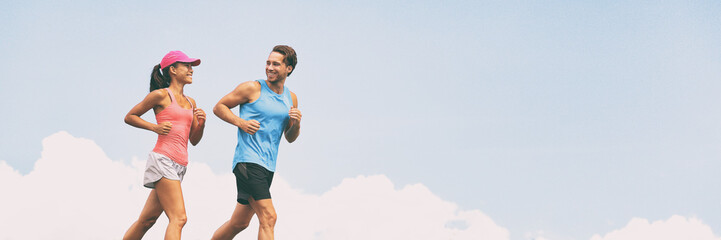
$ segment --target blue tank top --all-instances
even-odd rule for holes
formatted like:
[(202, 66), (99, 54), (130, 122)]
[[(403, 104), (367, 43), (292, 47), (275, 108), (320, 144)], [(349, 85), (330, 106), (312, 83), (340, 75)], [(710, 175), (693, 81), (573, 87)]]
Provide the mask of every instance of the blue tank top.
[(275, 172), (277, 154), (280, 141), (286, 126), (289, 120), (289, 111), (293, 104), (289, 89), (284, 86), (283, 93), (279, 94), (272, 91), (267, 85), (265, 80), (257, 80), (261, 85), (260, 97), (255, 102), (242, 104), (239, 109), (239, 117), (245, 120), (257, 120), (260, 124), (260, 128), (253, 136), (238, 128), (238, 142), (234, 156), (233, 169), (240, 162), (256, 163), (264, 167), (270, 171)]

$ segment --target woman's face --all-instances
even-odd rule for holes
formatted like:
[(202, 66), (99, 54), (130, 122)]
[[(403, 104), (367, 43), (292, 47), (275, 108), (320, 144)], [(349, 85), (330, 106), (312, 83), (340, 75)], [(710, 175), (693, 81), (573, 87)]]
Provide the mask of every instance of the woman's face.
[(192, 67), (190, 63), (185, 63), (179, 62), (175, 64), (175, 67), (171, 66), (170, 72), (172, 77), (181, 83), (190, 84), (192, 83), (192, 79), (193, 71)]

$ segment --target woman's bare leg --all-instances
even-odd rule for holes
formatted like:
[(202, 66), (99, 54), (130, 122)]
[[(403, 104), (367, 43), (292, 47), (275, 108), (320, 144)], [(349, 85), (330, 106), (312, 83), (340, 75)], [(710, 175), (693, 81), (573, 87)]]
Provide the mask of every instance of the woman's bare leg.
[(141, 239), (144, 235), (155, 223), (157, 219), (163, 211), (162, 207), (158, 199), (157, 194), (154, 188), (150, 193), (148, 198), (143, 208), (139, 217), (131, 226), (124, 235), (123, 240), (137, 240)]
[(156, 192), (161, 206), (169, 220), (168, 226), (166, 230), (165, 237), (166, 240), (175, 240), (180, 238), (183, 227), (187, 221), (187, 219), (180, 181), (176, 180), (170, 180), (162, 177), (156, 184)]

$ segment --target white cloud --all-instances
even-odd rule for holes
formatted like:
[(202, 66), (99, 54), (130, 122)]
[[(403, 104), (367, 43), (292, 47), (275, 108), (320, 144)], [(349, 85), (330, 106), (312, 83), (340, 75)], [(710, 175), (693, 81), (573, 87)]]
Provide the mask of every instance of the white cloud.
[(687, 218), (682, 216), (674, 215), (665, 221), (661, 220), (650, 223), (648, 220), (640, 218), (633, 218), (624, 228), (610, 232), (602, 237), (598, 234), (593, 236), (590, 240), (635, 240), (642, 239), (665, 240), (684, 240), (688, 239), (701, 240), (721, 240), (721, 238), (715, 236), (710, 227), (697, 218)]
[[(149, 191), (141, 186), (144, 160), (132, 159), (130, 166), (110, 159), (92, 140), (76, 138), (65, 132), (60, 132), (43, 139), (43, 151), (33, 170), (28, 175), (22, 175), (0, 160), (0, 229), (0, 239), (120, 239), (127, 228), (139, 214)], [(478, 210), (461, 211), (456, 204), (441, 199), (420, 183), (397, 189), (387, 177), (378, 175), (344, 179), (339, 185), (321, 195), (307, 194), (293, 187), (279, 175), (274, 180), (272, 192), (279, 217), (276, 233), (279, 239), (509, 239), (509, 232)], [(189, 222), (184, 229), (184, 239), (208, 239), (216, 228), (229, 218), (235, 203), (234, 176), (230, 173), (216, 174), (205, 164), (195, 163), (191, 161), (183, 186)], [(164, 216), (146, 235), (146, 239), (161, 239), (167, 222)], [(248, 229), (239, 235), (252, 239), (257, 235), (257, 219)]]
[[(100, 147), (91, 140), (76, 138), (65, 132), (59, 132), (44, 139), (41, 157), (35, 164), (34, 170), (24, 176), (4, 162), (0, 162), (0, 239), (119, 239), (141, 210), (149, 191), (141, 186), (144, 160), (133, 159), (130, 165), (109, 159)], [(292, 186), (277, 174), (272, 189), (274, 200), (279, 216), (276, 233), (279, 239), (509, 239), (509, 232), (479, 210), (462, 211), (456, 204), (441, 199), (420, 183), (397, 189), (387, 177), (381, 175), (346, 178), (339, 185), (320, 195), (308, 194)], [(206, 164), (191, 162), (183, 187), (189, 221), (183, 233), (185, 239), (207, 239), (219, 225), (228, 219), (234, 206), (235, 188), (233, 175), (229, 173), (215, 174)], [(645, 219), (634, 218), (624, 228), (602, 235), (594, 235), (590, 240), (676, 239), (721, 240), (713, 234), (710, 227), (698, 219), (672, 215), (668, 220), (651, 222)], [(146, 235), (146, 239), (161, 239), (168, 220), (162, 217)], [(257, 220), (254, 220), (249, 229), (238, 236), (253, 239), (257, 233)], [(547, 239), (542, 231), (524, 237), (536, 239)]]

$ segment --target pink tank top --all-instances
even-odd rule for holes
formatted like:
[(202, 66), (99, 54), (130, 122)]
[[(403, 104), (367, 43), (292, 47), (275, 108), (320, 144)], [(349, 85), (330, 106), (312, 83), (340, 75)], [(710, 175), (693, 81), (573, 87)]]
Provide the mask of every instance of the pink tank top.
[(180, 165), (186, 166), (188, 162), (187, 144), (188, 142), (190, 130), (193, 119), (193, 115), (194, 107), (186, 95), (186, 100), (191, 103), (192, 109), (184, 109), (178, 104), (173, 94), (169, 88), (166, 88), (171, 98), (171, 104), (156, 115), (156, 120), (158, 124), (164, 122), (171, 122), (172, 126), (171, 129), (167, 135), (159, 135), (153, 152), (159, 153), (168, 157)]

